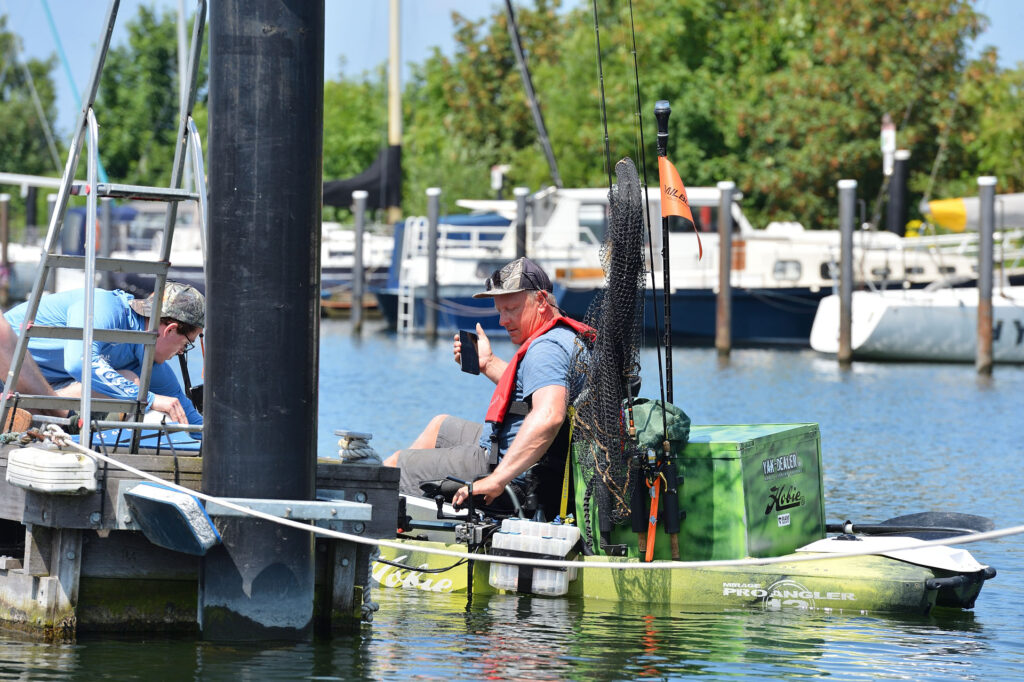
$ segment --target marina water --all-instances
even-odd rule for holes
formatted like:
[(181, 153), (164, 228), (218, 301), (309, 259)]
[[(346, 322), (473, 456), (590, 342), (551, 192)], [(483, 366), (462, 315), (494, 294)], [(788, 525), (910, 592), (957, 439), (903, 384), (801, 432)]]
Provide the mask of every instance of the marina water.
[[(980, 561), (996, 567), (998, 576), (986, 584), (974, 610), (917, 617), (750, 610), (705, 610), (513, 596), (482, 598), (390, 590), (374, 591), (381, 610), (358, 634), (298, 645), (210, 643), (191, 638), (82, 636), (75, 644), (56, 645), (26, 642), (14, 634), (0, 635), (0, 679), (230, 680), (477, 679), (679, 679), (698, 675), (709, 678), (953, 679), (1019, 679), (1024, 673), (1024, 538), (1018, 536), (965, 546)], [(735, 350), (728, 362), (719, 362), (714, 349), (676, 348), (673, 353), (675, 402), (698, 424), (817, 422), (821, 430), (827, 520), (871, 523), (919, 511), (955, 511), (992, 517), (997, 528), (1020, 525), (1024, 516), (1024, 367), (997, 366), (992, 380), (979, 379), (970, 365), (856, 363), (849, 371), (809, 350)], [(432, 416), (440, 411), (480, 420), (492, 388), (485, 378), (461, 374), (451, 358), (450, 334), (431, 344), (421, 338), (400, 338), (371, 326), (357, 339), (346, 321), (326, 320), (321, 325), (319, 456), (337, 456), (336, 428), (372, 432), (374, 448), (384, 456), (409, 443)], [(658, 397), (658, 361), (654, 350), (642, 351), (643, 396)], [(495, 340), (496, 353), (507, 358), (513, 348), (506, 340)]]

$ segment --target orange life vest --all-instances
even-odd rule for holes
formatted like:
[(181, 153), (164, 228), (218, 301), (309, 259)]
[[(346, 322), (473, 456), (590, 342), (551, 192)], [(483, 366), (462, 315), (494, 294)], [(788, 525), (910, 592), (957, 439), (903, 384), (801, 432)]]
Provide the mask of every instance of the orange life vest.
[(519, 363), (526, 353), (532, 341), (549, 331), (559, 323), (564, 324), (586, 339), (592, 342), (596, 335), (596, 331), (588, 325), (564, 316), (560, 316), (544, 324), (521, 344), (503, 372), (492, 395), (485, 419), (488, 422), (498, 424), (503, 422), (508, 411), (509, 406), (512, 402), (515, 390), (515, 379)]

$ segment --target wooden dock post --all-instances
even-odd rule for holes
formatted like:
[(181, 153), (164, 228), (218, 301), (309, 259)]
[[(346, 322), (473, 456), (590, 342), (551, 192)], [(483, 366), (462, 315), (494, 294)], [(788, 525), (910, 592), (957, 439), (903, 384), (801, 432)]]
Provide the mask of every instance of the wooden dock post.
[(427, 294), (425, 300), (425, 319), (424, 334), (429, 339), (435, 339), (437, 335), (439, 306), (440, 304), (438, 291), (437, 276), (439, 208), (441, 189), (436, 187), (426, 188), (428, 206), (427, 269)]
[(840, 251), (840, 280), (839, 285), (840, 305), (838, 361), (841, 366), (850, 366), (852, 359), (852, 326), (851, 321), (853, 278), (853, 237), (857, 184), (855, 179), (843, 179), (838, 182), (839, 196), (839, 215), (841, 244)]
[(351, 274), (351, 316), (353, 333), (361, 333), (363, 321), (363, 302), (365, 287), (365, 281), (363, 244), (364, 240), (366, 207), (368, 192), (364, 190), (356, 190), (352, 192), (353, 204), (354, 226), (354, 243), (353, 264)]
[[(203, 492), (219, 496), (285, 500), (312, 500), (315, 492), (320, 281), (317, 264), (320, 252), (322, 189), (324, 0), (288, 4), (278, 0), (223, 0), (209, 5), (210, 222), (212, 226), (209, 250)], [(313, 540), (307, 532), (249, 518), (226, 517), (217, 523), (225, 542), (203, 556), (199, 592), (199, 622), (203, 638), (214, 640), (307, 639), (312, 636), (314, 592)]]
[(993, 176), (982, 176), (977, 179), (979, 190), (979, 254), (978, 277), (977, 334), (976, 369), (980, 375), (991, 375), (993, 370), (993, 313), (992, 302), (993, 280), (994, 235), (995, 187), (998, 179)]
[(731, 352), (731, 298), (732, 232), (733, 224), (731, 212), (733, 191), (736, 183), (729, 181), (722, 181), (717, 184), (720, 194), (718, 218), (719, 253), (719, 276), (716, 313), (716, 333), (715, 346), (720, 357), (728, 356)]
[(523, 187), (516, 187), (513, 191), (516, 203), (516, 259), (527, 256), (527, 210), (528, 199), (530, 192), (529, 188)]
[[(360, 623), (364, 600), (370, 585), (370, 559), (375, 547), (325, 538), (317, 538), (318, 619), (322, 630), (335, 632), (350, 631)], [(317, 488), (343, 490), (344, 499), (372, 504), (373, 516), (369, 523), (361, 524), (330, 522), (327, 527), (349, 533), (357, 532), (367, 537), (380, 538), (393, 537), (398, 513), (398, 488), (399, 470), (391, 467), (352, 464), (321, 460), (317, 466)]]

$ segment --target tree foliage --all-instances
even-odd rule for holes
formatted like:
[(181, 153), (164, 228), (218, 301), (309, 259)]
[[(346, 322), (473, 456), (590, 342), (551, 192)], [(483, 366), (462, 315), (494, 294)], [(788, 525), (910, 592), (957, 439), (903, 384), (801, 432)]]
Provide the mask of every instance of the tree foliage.
[[(163, 186), (169, 184), (178, 127), (179, 93), (177, 33), (177, 17), (175, 12), (168, 10), (159, 15), (154, 7), (141, 6), (137, 14), (126, 23), (128, 34), (127, 43), (110, 47), (101, 77), (95, 110), (101, 127), (99, 147), (102, 161), (112, 181)], [(199, 94), (193, 116), (201, 132), (206, 130), (206, 49), (204, 48), (200, 68)]]
[[(811, 227), (836, 225), (836, 181), (857, 178), (861, 196), (873, 203), (882, 186), (879, 134), (882, 116), (890, 112), (898, 126), (899, 147), (911, 149), (910, 187), (933, 197), (972, 191), (964, 179), (995, 172), (1005, 192), (1019, 187), (1024, 179), (1019, 120), (1021, 73), (997, 69), (993, 54), (971, 63), (966, 50), (984, 21), (968, 0), (880, 0), (839, 3), (829, 0), (723, 0), (598, 2), (597, 31), (591, 2), (565, 13), (558, 2), (538, 1), (517, 11), (522, 37), (563, 180), (567, 186), (607, 184), (602, 106), (606, 117), (611, 163), (626, 154), (641, 162), (640, 119), (649, 181), (656, 184), (654, 100), (671, 101), (670, 154), (688, 185), (706, 185), (734, 179), (746, 197), (744, 205), (756, 223), (796, 219)], [(482, 22), (453, 17), (457, 47), (451, 58), (437, 53), (423, 63), (406, 89), (406, 197), (415, 207), (424, 187), (435, 182), (458, 196), (487, 194), (486, 170), (495, 163), (512, 163), (512, 182), (536, 188), (550, 181), (508, 40), (503, 10)], [(600, 35), (602, 80), (598, 78), (597, 36)]]
[[(977, 175), (997, 175), (1001, 192), (1024, 190), (1024, 146), (1020, 118), (1024, 69), (1000, 69), (993, 50), (972, 61), (966, 50), (985, 22), (969, 0), (688, 0), (684, 4), (657, 0), (600, 0), (580, 3), (568, 9), (561, 0), (532, 0), (516, 5), (516, 19), (560, 174), (566, 186), (600, 186), (608, 183), (608, 163), (627, 155), (646, 165), (648, 183), (656, 184), (654, 101), (671, 101), (669, 153), (688, 186), (734, 180), (744, 195), (744, 207), (756, 225), (772, 220), (799, 220), (809, 227), (836, 226), (836, 181), (857, 178), (860, 196), (873, 205), (882, 187), (879, 135), (882, 116), (889, 112), (898, 126), (898, 145), (910, 150), (911, 207), (921, 198), (975, 194)], [(497, 5), (491, 16), (474, 21), (453, 12), (454, 49), (449, 55), (438, 50), (416, 65), (403, 91), (403, 201), (406, 214), (424, 212), (426, 187), (442, 187), (443, 211), (453, 211), (455, 198), (491, 196), (489, 170), (495, 164), (509, 164), (508, 185), (537, 189), (552, 182), (510, 42), (504, 8)], [(97, 101), (103, 159), (111, 178), (125, 182), (162, 184), (168, 180), (176, 128), (177, 64), (174, 15), (143, 6), (128, 24), (128, 41), (111, 49)], [(324, 172), (328, 180), (364, 171), (387, 141), (386, 70), (381, 66), (356, 77), (340, 77), (325, 83)], [(23, 172), (45, 172), (52, 166), (17, 74), (10, 69), (0, 92), (1, 150)], [(31, 63), (48, 116), (53, 119), (52, 61)], [(206, 130), (205, 96), (196, 108), (197, 123)], [(0, 28), (0, 48), (14, 39)]]
[[(53, 132), (55, 116), (55, 88), (51, 74), (55, 66), (55, 59), (41, 60), (32, 59), (25, 61), (19, 42), (19, 38), (6, 29), (6, 17), (0, 15), (0, 131), (0, 154), (5, 172), (56, 176), (61, 169), (56, 169), (46, 138), (46, 128)], [(23, 67), (28, 67), (44, 117), (42, 121), (32, 100), (29, 80), (25, 77)], [(24, 208), (18, 193), (13, 193), (12, 216), (22, 216)], [(63, 163), (66, 152), (57, 141), (59, 160)]]

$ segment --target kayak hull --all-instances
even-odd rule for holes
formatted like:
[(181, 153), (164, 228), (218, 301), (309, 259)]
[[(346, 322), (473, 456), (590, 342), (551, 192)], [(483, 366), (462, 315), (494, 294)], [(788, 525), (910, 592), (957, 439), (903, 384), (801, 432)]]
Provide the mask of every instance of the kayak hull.
[[(995, 573), (991, 569), (963, 572), (932, 568), (885, 556), (830, 557), (825, 554), (813, 554), (822, 560), (762, 565), (619, 569), (604, 567), (586, 568), (587, 564), (611, 562), (640, 565), (637, 559), (598, 557), (579, 557), (578, 577), (570, 582), (565, 597), (587, 600), (659, 604), (688, 607), (751, 608), (767, 610), (802, 609), (854, 614), (892, 612), (926, 614), (936, 607), (971, 608), (986, 579)], [(456, 564), (456, 558), (426, 553), (424, 547), (465, 552), (465, 545), (409, 540), (404, 542), (408, 549), (381, 548), (381, 557), (416, 569), (399, 568), (378, 562), (373, 566), (373, 577), (380, 587), (484, 595), (501, 593), (488, 582), (491, 564), (482, 560), (461, 564), (440, 572), (428, 572)], [(807, 552), (789, 556), (806, 558)]]

